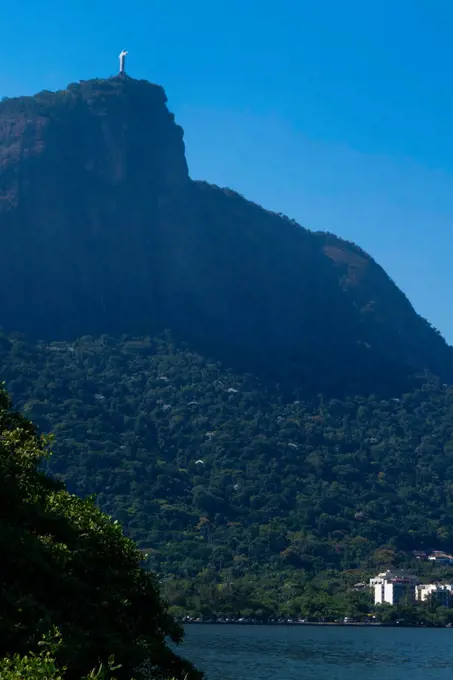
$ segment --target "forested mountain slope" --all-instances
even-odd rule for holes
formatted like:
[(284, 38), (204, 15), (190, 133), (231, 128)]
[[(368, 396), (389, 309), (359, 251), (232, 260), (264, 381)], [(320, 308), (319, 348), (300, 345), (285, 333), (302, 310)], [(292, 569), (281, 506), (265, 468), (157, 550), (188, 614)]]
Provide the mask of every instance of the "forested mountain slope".
[(289, 400), (277, 390), (266, 389), (253, 376), (237, 375), (175, 343), (168, 334), (157, 340), (125, 338), (87, 337), (73, 343), (30, 345), (20, 339), (1, 338), (0, 368), (17, 406), (44, 429), (57, 435), (49, 469), (82, 497), (95, 492), (101, 508), (118, 519), (141, 547), (151, 553), (150, 565), (160, 571), (195, 577), (207, 567), (217, 573), (229, 568), (237, 576), (266, 569), (296, 569), (314, 575), (320, 570), (379, 566), (384, 548), (394, 552), (384, 562), (415, 549), (453, 549), (453, 389), (427, 377), (409, 393), (385, 400), (372, 396), (339, 400), (319, 397), (304, 402), (296, 392)]
[(169, 328), (201, 354), (218, 359), (240, 372), (251, 372), (267, 382), (300, 389), (309, 395), (320, 391), (338, 395), (379, 392), (387, 396), (406, 388), (408, 377), (427, 368), (445, 380), (453, 380), (453, 351), (434, 329), (414, 311), (408, 300), (373, 259), (358, 247), (328, 234), (311, 232), (288, 218), (269, 212), (233, 192), (190, 180), (184, 153), (183, 134), (166, 107), (166, 95), (161, 87), (126, 77), (76, 83), (59, 92), (6, 100), (0, 105), (0, 325), (7, 331), (21, 331), (38, 340), (71, 340), (87, 334), (153, 335)]

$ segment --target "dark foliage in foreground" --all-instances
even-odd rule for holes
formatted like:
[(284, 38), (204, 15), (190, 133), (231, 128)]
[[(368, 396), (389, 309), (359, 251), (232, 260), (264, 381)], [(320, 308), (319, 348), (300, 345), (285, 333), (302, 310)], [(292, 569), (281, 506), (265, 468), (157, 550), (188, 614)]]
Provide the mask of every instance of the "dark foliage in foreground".
[(55, 626), (61, 631), (63, 643), (58, 652), (59, 661), (68, 667), (68, 678), (78, 678), (102, 661), (106, 662), (112, 653), (122, 666), (117, 677), (130, 677), (139, 664), (149, 658), (155, 668), (155, 677), (184, 676), (188, 672), (197, 677), (191, 666), (177, 657), (165, 644), (165, 635), (179, 642), (183, 632), (169, 614), (161, 598), (153, 576), (141, 568), (141, 554), (132, 541), (123, 536), (120, 526), (101, 513), (91, 500), (83, 500), (67, 492), (62, 483), (52, 480), (39, 470), (46, 442), (37, 436), (31, 423), (16, 413), (11, 412), (6, 392), (0, 391), (0, 544), (1, 566), (0, 611), (0, 657), (13, 653), (25, 654), (36, 646), (42, 635)]

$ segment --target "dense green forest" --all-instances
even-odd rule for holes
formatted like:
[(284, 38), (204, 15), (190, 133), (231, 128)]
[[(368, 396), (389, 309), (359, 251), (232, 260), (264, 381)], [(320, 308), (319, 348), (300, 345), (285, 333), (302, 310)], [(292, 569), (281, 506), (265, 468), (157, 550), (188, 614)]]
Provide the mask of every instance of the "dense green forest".
[[(262, 386), (253, 376), (238, 375), (174, 342), (169, 333), (157, 338), (84, 337), (72, 343), (29, 344), (21, 335), (0, 337), (0, 372), (18, 408), (45, 432), (54, 432), (53, 455), (46, 464), (49, 471), (82, 498), (95, 493), (98, 506), (121, 523), (147, 556), (147, 566), (157, 572), (175, 613), (234, 611), (307, 614), (335, 609), (344, 611), (352, 584), (389, 565), (417, 567), (411, 553), (414, 549), (453, 549), (453, 388), (428, 375), (415, 377), (412, 391), (385, 400), (375, 396), (340, 399), (310, 399)], [(433, 578), (429, 566), (420, 565), (426, 579)]]
[(4, 391), (0, 389), (0, 553), (1, 557), (0, 608), (0, 678), (8, 679), (79, 680), (83, 677), (101, 680), (111, 676), (113, 654), (116, 660), (115, 676), (121, 680), (143, 677), (139, 670), (145, 664), (152, 672), (152, 678), (199, 678), (200, 674), (188, 663), (180, 659), (166, 644), (167, 637), (178, 643), (182, 637), (182, 629), (170, 616), (152, 574), (141, 568), (142, 555), (131, 540), (123, 536), (120, 526), (101, 513), (91, 499), (84, 500), (66, 491), (63, 484), (45, 475), (39, 466), (47, 450), (47, 439), (39, 436), (30, 422), (10, 409), (10, 404)]

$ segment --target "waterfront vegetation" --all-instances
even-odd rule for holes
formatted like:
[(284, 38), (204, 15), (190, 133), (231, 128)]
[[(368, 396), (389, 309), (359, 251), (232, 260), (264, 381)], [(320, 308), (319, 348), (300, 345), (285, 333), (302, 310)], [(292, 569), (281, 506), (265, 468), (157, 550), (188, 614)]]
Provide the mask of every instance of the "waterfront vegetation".
[[(0, 660), (0, 679), (5, 680), (66, 680), (68, 668), (58, 663), (56, 656), (61, 646), (61, 636), (56, 628), (51, 635), (44, 635), (38, 644), (39, 649), (23, 655), (17, 654), (7, 655)], [(115, 680), (115, 673), (118, 669), (115, 665), (113, 656), (105, 664), (101, 663), (87, 674), (80, 678), (80, 680)]]
[[(358, 578), (368, 579), (369, 574), (355, 571), (349, 572), (325, 572), (315, 577), (308, 583), (298, 583), (294, 576), (283, 575), (279, 583), (276, 578), (263, 578), (260, 583), (248, 583), (246, 578), (230, 583), (230, 593), (224, 596), (212, 595), (213, 590), (184, 582), (178, 583), (179, 579), (167, 579), (163, 586), (169, 601), (179, 602), (170, 608), (171, 613), (183, 621), (185, 617), (222, 622), (226, 620), (239, 622), (244, 619), (250, 622), (291, 623), (299, 622), (310, 623), (344, 623), (345, 617), (349, 622), (394, 624), (398, 621), (407, 625), (445, 626), (453, 623), (453, 610), (439, 605), (434, 601), (415, 605), (407, 604), (395, 606), (385, 605), (375, 607), (371, 590), (367, 586), (355, 591), (353, 583)], [(437, 579), (444, 573), (444, 580), (453, 581), (451, 570), (433, 570), (429, 567), (426, 571), (434, 572)], [(170, 582), (177, 592), (170, 592)]]
[[(17, 654), (7, 655), (0, 659), (0, 680), (64, 680), (74, 677), (67, 665), (63, 665), (57, 660), (62, 644), (61, 634), (56, 628), (50, 633), (45, 635), (38, 643), (38, 650), (23, 655)], [(115, 663), (114, 657), (110, 656), (105, 663), (101, 662), (88, 673), (81, 676), (77, 676), (77, 680), (117, 680), (121, 666)], [(151, 680), (156, 677), (152, 664), (146, 662), (136, 669), (136, 679)], [(176, 678), (168, 678), (168, 680), (176, 680)]]
[[(208, 616), (184, 616), (181, 620), (184, 625), (188, 625), (200, 623), (250, 625), (332, 625), (369, 626), (382, 625), (386, 626), (453, 627), (453, 610), (445, 606), (437, 606), (433, 603), (425, 603), (414, 605), (389, 605), (371, 606), (371, 599), (368, 595), (359, 601), (350, 599), (344, 609), (339, 609), (335, 612), (331, 609), (324, 610), (325, 616), (310, 616), (305, 618), (295, 617), (283, 617), (275, 618), (271, 616), (251, 617), (228, 614)], [(341, 611), (340, 617), (337, 612)]]
[[(168, 613), (152, 574), (141, 568), (142, 555), (131, 540), (123, 536), (121, 528), (101, 512), (91, 499), (83, 500), (67, 492), (62, 483), (51, 479), (39, 467), (47, 451), (48, 439), (38, 436), (31, 422), (11, 410), (7, 394), (0, 390), (0, 547), (1, 563), (0, 608), (0, 678), (46, 677), (76, 680), (86, 677), (101, 678), (112, 670), (112, 653), (117, 661), (115, 673), (119, 680), (129, 680), (144, 662), (151, 663), (152, 678), (201, 677), (190, 664), (181, 659), (166, 645), (166, 638), (181, 642), (183, 630)], [(51, 636), (44, 639), (44, 655), (37, 656), (42, 636)]]

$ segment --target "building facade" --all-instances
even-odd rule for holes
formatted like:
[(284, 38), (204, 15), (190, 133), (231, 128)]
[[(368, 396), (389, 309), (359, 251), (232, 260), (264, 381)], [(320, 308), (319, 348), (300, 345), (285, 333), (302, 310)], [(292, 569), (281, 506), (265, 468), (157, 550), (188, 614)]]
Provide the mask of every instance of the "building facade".
[(374, 592), (374, 600), (375, 604), (388, 604), (392, 605), (401, 604), (414, 604), (416, 596), (415, 589), (419, 581), (417, 577), (402, 571), (396, 571), (388, 570), (371, 579), (370, 580), (370, 586)]
[(442, 584), (438, 583), (424, 584), (420, 584), (418, 579), (415, 575), (407, 573), (401, 570), (388, 570), (370, 579), (369, 584), (374, 594), (374, 601), (376, 605), (388, 604), (390, 605), (424, 603), (432, 603), (437, 606), (453, 607), (453, 584)]
[(417, 602), (430, 602), (435, 603), (436, 606), (440, 606), (451, 607), (453, 603), (453, 584), (424, 584), (415, 586), (415, 598)]

